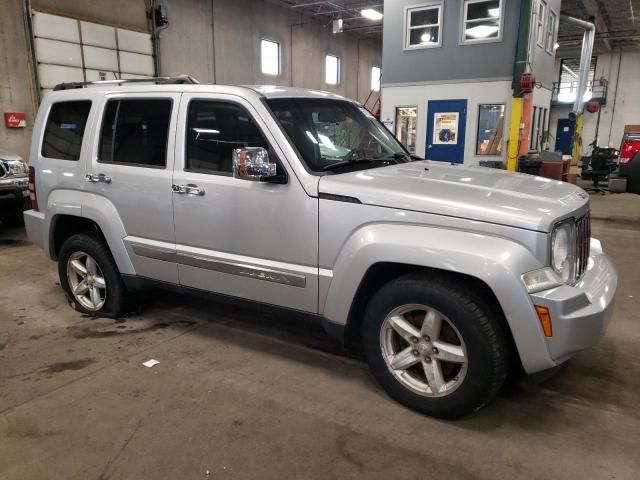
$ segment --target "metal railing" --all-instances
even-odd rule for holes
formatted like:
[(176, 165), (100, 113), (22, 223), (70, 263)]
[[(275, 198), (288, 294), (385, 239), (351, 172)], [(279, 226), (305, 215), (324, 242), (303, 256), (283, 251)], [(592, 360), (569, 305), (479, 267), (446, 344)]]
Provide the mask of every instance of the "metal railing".
[[(571, 82), (554, 82), (552, 93), (552, 102), (555, 104), (570, 104), (575, 101), (578, 89), (578, 81), (573, 81)], [(608, 85), (608, 81), (604, 78), (587, 82), (587, 92), (591, 92), (590, 98), (584, 101), (596, 101), (602, 104), (606, 104)]]

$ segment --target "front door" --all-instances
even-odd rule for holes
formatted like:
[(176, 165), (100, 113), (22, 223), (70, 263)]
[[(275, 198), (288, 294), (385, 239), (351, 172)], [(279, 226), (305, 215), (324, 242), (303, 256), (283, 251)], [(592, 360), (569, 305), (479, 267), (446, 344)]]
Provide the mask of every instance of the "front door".
[[(309, 312), (317, 312), (318, 280), (318, 200), (307, 195), (285, 160), (284, 154), (276, 143), (265, 122), (266, 110), (261, 114), (246, 100), (234, 95), (214, 94), (185, 94), (182, 99), (177, 136), (176, 163), (173, 182), (176, 189), (173, 195), (176, 245), (180, 283), (185, 286)], [(232, 153), (235, 148), (260, 147), (267, 148), (271, 159), (277, 161), (280, 171), (286, 173), (286, 180), (279, 184), (243, 180), (232, 177)]]
[(565, 155), (572, 155), (573, 141), (575, 133), (575, 121), (568, 119), (558, 119), (557, 124), (556, 139), (555, 150), (560, 151)]
[[(120, 232), (118, 224), (122, 221), (123, 239), (137, 275), (171, 283), (178, 283), (178, 270), (175, 258), (175, 244), (171, 186), (174, 163), (175, 128), (177, 122), (180, 93), (142, 93), (133, 95), (109, 94), (99, 108), (102, 121), (94, 133), (99, 136), (93, 148), (90, 165), (87, 169), (84, 183), (86, 190), (100, 196), (88, 196), (82, 209), (94, 209)], [(108, 202), (97, 202), (100, 197), (106, 198)]]
[(428, 104), (426, 148), (425, 155), (426, 160), (435, 160), (453, 163), (463, 163), (464, 159), (465, 135), (467, 100), (429, 100)]

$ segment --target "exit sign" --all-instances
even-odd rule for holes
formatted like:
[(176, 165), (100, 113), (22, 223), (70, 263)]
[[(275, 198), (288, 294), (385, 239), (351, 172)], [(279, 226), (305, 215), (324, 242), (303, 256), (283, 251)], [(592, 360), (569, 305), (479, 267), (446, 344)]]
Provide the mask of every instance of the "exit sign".
[(26, 117), (24, 112), (5, 112), (4, 114), (5, 126), (8, 128), (26, 128)]

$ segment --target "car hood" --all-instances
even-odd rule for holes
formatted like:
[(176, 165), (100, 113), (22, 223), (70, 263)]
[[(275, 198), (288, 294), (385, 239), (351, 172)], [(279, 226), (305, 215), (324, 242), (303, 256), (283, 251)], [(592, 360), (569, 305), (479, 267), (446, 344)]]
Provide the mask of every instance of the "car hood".
[(341, 174), (323, 176), (319, 183), (319, 193), (354, 197), (364, 204), (458, 217), (545, 232), (549, 231), (554, 223), (578, 210), (584, 211), (588, 208), (589, 196), (584, 190), (572, 184), (524, 174), (474, 166), (468, 167), (444, 164), (431, 161), (420, 161)]
[(0, 151), (0, 160), (10, 160), (8, 161), (22, 160), (22, 157), (21, 157), (16, 154)]

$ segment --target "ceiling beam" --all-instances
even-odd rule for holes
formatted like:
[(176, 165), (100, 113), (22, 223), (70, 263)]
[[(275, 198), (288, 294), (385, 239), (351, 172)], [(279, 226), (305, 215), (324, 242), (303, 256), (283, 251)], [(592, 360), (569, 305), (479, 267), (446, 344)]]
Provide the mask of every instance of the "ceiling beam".
[[(601, 32), (607, 34), (609, 33), (609, 26), (603, 16), (602, 11), (599, 4), (597, 0), (580, 0), (583, 6), (588, 15), (594, 17), (595, 21), (596, 29)], [(608, 51), (612, 50), (611, 42), (607, 39), (601, 39)]]

